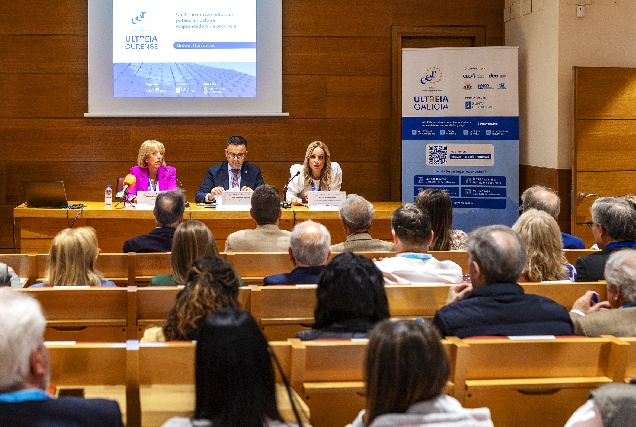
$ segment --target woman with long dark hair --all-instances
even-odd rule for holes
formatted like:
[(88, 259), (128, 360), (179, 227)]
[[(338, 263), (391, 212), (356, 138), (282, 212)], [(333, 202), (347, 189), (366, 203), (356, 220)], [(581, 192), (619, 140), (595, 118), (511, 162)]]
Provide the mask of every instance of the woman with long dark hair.
[(435, 189), (431, 187), (420, 192), (417, 196), (415, 202), (420, 208), (428, 213), (431, 221), (431, 228), (433, 232), (433, 240), (428, 250), (437, 251), (460, 250), (466, 250), (466, 244), (468, 237), (464, 231), (452, 228), (453, 217), (452, 208), (452, 202), (446, 191)]

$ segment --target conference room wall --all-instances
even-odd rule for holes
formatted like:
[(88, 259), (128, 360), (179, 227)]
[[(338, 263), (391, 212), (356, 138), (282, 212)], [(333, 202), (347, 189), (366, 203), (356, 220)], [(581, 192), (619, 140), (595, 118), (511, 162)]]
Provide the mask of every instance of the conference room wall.
[(333, 159), (342, 165), (344, 176), (343, 190), (363, 195), (372, 201), (389, 201), (391, 185), (391, 30), (392, 26), (411, 27), (444, 26), (485, 28), (487, 45), (503, 45), (503, 0), (459, 0), (451, 2), (411, 0), (315, 0), (283, 0), (283, 111), (289, 112), (289, 117), (263, 118), (83, 118), (87, 108), (87, 0), (0, 2), (0, 144), (3, 154), (0, 164), (0, 252), (13, 252), (13, 208), (24, 201), (20, 180), (65, 180), (69, 200), (101, 200), (105, 184), (112, 184), (134, 164), (140, 143), (147, 139), (157, 139), (165, 143), (167, 163), (175, 166), (191, 201), (209, 166), (224, 159), (223, 148), (228, 135), (244, 135), (249, 143), (248, 159), (261, 167), (266, 181), (282, 189), (291, 164), (302, 161), (307, 144), (318, 139), (329, 145)]

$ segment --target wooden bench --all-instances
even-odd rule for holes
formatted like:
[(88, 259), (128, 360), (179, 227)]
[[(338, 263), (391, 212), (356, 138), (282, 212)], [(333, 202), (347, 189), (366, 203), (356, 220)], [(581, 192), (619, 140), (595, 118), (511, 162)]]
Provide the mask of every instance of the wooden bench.
[(19, 292), (25, 292), (34, 297), (40, 302), (47, 320), (47, 327), (45, 331), (45, 339), (49, 341), (92, 341), (125, 342), (127, 338), (128, 316), (128, 292), (127, 288), (111, 287), (95, 287), (91, 288), (77, 287), (65, 287), (61, 288), (32, 288), (15, 290)]
[(262, 285), (264, 276), (289, 272), (295, 267), (287, 252), (267, 253), (263, 252), (226, 252), (226, 261), (233, 266), (236, 272), (244, 281), (246, 285)]
[(0, 254), (0, 262), (6, 264), (13, 269), (18, 276), (23, 280), (22, 287), (34, 284), (37, 277), (35, 259), (35, 254)]
[(624, 367), (629, 343), (612, 337), (596, 338), (561, 338), (546, 340), (473, 339), (462, 340), (469, 345), (462, 363), (458, 363), (455, 378), (455, 397), (466, 407), (489, 407), (495, 426), (563, 426), (570, 416), (586, 399), (590, 391), (604, 384), (624, 380)]
[(581, 250), (575, 249), (565, 249), (564, 252), (566, 258), (570, 264), (575, 265), (577, 259), (580, 257), (589, 255), (593, 253), (597, 253), (599, 251), (586, 249)]
[[(98, 255), (95, 265), (96, 270), (103, 274), (106, 279), (114, 282), (119, 286), (127, 286), (134, 283), (134, 265), (131, 264), (130, 259), (131, 258), (128, 254), (112, 253), (107, 253)], [(41, 282), (44, 277), (48, 258), (48, 254), (36, 254), (36, 282)]]

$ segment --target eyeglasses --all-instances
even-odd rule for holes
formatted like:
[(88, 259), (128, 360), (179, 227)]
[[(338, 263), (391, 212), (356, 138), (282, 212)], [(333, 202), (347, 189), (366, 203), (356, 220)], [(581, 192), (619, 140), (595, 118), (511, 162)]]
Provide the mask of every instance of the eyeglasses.
[(599, 225), (601, 224), (594, 223), (593, 221), (589, 221), (585, 223), (590, 229), (593, 229), (594, 224)]
[(246, 153), (234, 153), (227, 151), (226, 154), (229, 157), (231, 157), (235, 159), (241, 159), (245, 157)]

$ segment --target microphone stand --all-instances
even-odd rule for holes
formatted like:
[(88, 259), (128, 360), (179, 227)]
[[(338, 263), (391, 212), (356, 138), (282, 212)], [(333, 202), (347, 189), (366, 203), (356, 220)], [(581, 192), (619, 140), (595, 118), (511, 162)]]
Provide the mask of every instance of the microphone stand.
[(289, 179), (283, 188), (284, 199), (281, 203), (281, 208), (291, 208), (291, 203), (287, 201), (286, 193), (288, 189), (289, 183), (295, 178), (300, 175), (301, 171), (300, 169), (296, 174)]
[[(163, 169), (168, 172), (171, 176), (175, 178), (175, 179), (178, 183), (181, 189), (183, 190), (183, 191), (185, 195), (186, 190), (185, 190), (182, 182), (178, 177), (167, 168), (167, 166), (163, 166)], [(186, 199), (185, 202), (184, 206), (186, 207), (190, 207), (190, 205), (188, 201)]]

